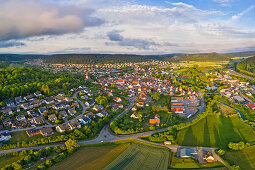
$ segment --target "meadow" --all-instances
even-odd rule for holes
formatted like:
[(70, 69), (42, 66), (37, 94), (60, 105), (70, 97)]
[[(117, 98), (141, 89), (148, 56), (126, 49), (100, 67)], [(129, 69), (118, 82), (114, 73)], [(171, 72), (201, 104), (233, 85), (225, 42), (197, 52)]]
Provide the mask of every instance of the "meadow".
[(78, 170), (87, 169), (100, 170), (102, 169), (109, 164), (115, 159), (124, 151), (128, 148), (130, 144), (126, 143), (127, 144), (119, 144), (121, 145), (111, 144), (99, 146), (87, 146), (82, 148), (63, 161), (57, 164), (50, 168), (50, 170), (72, 170), (76, 169)]
[(238, 116), (232, 117), (227, 117), (219, 116), (221, 117), (213, 116), (208, 116), (203, 119), (196, 124), (187, 128), (180, 130), (177, 134), (177, 142), (179, 145), (190, 146), (199, 146), (216, 147), (226, 149), (229, 142), (238, 142), (242, 141), (247, 142), (251, 144), (255, 144), (255, 136), (254, 129), (241, 120)]
[(255, 153), (254, 155), (255, 150), (255, 146), (253, 146), (248, 148), (247, 148), (240, 151), (232, 152), (226, 152), (224, 156), (225, 159), (231, 164), (233, 164), (238, 165), (241, 169), (245, 169), (247, 170), (251, 169), (255, 169)]
[(121, 154), (119, 155), (117, 159), (116, 159), (105, 168), (104, 167), (105, 170), (124, 169), (144, 169), (148, 170), (149, 169), (167, 169), (170, 154), (170, 150), (166, 149), (153, 147), (141, 144), (136, 143), (132, 143), (130, 147)]
[(226, 115), (237, 114), (238, 112), (232, 108), (219, 103), (217, 103), (217, 106), (219, 110), (222, 114), (222, 115)]

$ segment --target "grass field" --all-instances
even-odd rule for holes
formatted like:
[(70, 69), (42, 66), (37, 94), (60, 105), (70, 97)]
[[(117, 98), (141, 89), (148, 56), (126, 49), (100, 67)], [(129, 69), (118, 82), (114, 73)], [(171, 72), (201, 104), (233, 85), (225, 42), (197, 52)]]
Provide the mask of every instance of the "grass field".
[(109, 164), (115, 159), (124, 151), (128, 148), (130, 144), (126, 143), (128, 144), (114, 145), (108, 145), (89, 147), (85, 147), (76, 152), (72, 155), (66, 159), (50, 168), (50, 170), (80, 170), (86, 169), (95, 170), (100, 170), (102, 169)]
[(134, 143), (132, 143), (130, 147), (126, 150), (116, 159), (104, 169), (108, 170), (111, 169), (111, 170), (118, 169), (140, 169), (138, 170), (144, 169), (148, 170), (149, 169), (167, 169), (170, 152), (169, 150), (160, 148), (152, 147), (146, 145)]
[(232, 108), (219, 103), (217, 103), (217, 106), (219, 110), (223, 115), (228, 115), (235, 114), (238, 112), (236, 111)]
[(1, 156), (0, 154), (0, 168), (1, 168), (14, 162), (18, 161), (20, 158), (21, 157), (16, 156), (6, 155), (2, 154)]
[(180, 130), (177, 135), (177, 142), (179, 145), (190, 146), (205, 146), (212, 147), (227, 148), (228, 143), (231, 142), (237, 142), (241, 141), (248, 142), (251, 144), (255, 144), (255, 135), (254, 131), (250, 126), (245, 123), (238, 117), (223, 117), (209, 116), (204, 119), (203, 119), (196, 124), (187, 128)]
[(15, 144), (18, 142), (22, 142), (23, 141), (27, 142), (31, 140), (36, 139), (43, 136), (40, 135), (32, 137), (29, 138), (27, 134), (26, 135), (26, 131), (19, 131), (21, 132), (17, 132), (11, 133), (12, 138), (8, 141), (8, 143)]
[(226, 152), (226, 154), (224, 156), (227, 161), (232, 164), (239, 165), (241, 169), (249, 170), (250, 169), (255, 169), (255, 146), (253, 146), (248, 148), (247, 148), (241, 151), (233, 152)]

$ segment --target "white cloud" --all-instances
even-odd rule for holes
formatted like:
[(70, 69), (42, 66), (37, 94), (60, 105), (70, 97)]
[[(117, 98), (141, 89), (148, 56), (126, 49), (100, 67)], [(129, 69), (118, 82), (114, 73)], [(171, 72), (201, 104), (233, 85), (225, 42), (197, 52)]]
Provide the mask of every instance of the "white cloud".
[(7, 1), (0, 1), (0, 24), (1, 22), (0, 31), (0, 40), (7, 40), (11, 39), (24, 38), (33, 36), (46, 35), (56, 35), (68, 33), (73, 32), (78, 32), (82, 31), (84, 27), (88, 27), (98, 25), (103, 22), (99, 19), (91, 17), (93, 10), (85, 8), (83, 8), (67, 5), (48, 4), (40, 0), (35, 1), (29, 0), (9, 0)]
[(253, 5), (251, 6), (245, 10), (240, 13), (236, 15), (232, 16), (231, 20), (234, 21), (238, 20), (239, 19), (244, 16), (244, 15), (248, 13), (252, 10), (255, 9), (255, 5)]

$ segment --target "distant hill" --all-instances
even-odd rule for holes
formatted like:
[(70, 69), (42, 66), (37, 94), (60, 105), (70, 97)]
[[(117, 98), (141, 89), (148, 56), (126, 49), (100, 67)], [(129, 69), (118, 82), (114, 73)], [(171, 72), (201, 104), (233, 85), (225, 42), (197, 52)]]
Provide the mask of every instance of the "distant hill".
[(255, 76), (255, 56), (250, 58), (249, 58), (241, 62), (236, 65), (236, 69), (239, 71), (245, 71), (248, 75), (250, 72), (250, 75)]
[(139, 55), (118, 54), (57, 54), (55, 55), (51, 55), (46, 57), (45, 60), (46, 62), (51, 63), (61, 63), (80, 64), (91, 64), (110, 63), (116, 63), (135, 62), (141, 62), (150, 60), (147, 57)]
[(45, 56), (46, 55), (41, 55), (27, 54), (23, 55), (19, 54), (0, 54), (0, 61), (11, 62), (21, 61), (25, 61), (27, 60), (40, 58)]
[(223, 54), (215, 53), (201, 53), (197, 54), (191, 54), (177, 55), (170, 58), (165, 59), (172, 62), (188, 61), (192, 61), (207, 62), (222, 61), (226, 61), (232, 58), (232, 56), (228, 56)]
[(250, 51), (248, 52), (241, 52), (233, 53), (223, 54), (225, 55), (235, 57), (242, 57), (255, 56), (255, 51)]

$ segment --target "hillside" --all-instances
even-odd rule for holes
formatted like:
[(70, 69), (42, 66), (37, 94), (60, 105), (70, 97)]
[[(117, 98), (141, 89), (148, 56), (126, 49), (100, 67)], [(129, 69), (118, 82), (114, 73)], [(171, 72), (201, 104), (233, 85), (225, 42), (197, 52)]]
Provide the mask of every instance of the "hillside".
[(91, 64), (110, 63), (118, 63), (133, 62), (137, 62), (148, 61), (149, 59), (143, 56), (137, 55), (116, 54), (57, 54), (55, 55), (51, 55), (46, 57), (45, 61), (49, 63), (62, 63), (81, 64)]
[(172, 62), (188, 61), (192, 61), (207, 62), (223, 61), (227, 61), (232, 58), (232, 56), (222, 55), (224, 54), (212, 53), (201, 53), (197, 54), (190, 54), (178, 55), (168, 59), (165, 59)]
[(244, 71), (248, 72), (252, 74), (253, 73), (255, 73), (255, 56), (250, 58), (249, 58), (241, 62), (236, 65), (236, 69), (239, 71)]
[(254, 56), (255, 55), (255, 51), (251, 51), (247, 52), (241, 52), (233, 53), (223, 54), (225, 55), (235, 57), (243, 57)]
[(19, 54), (0, 54), (0, 61), (11, 62), (24, 61), (32, 59), (40, 58), (44, 56), (45, 55), (39, 55), (27, 54), (23, 55)]

